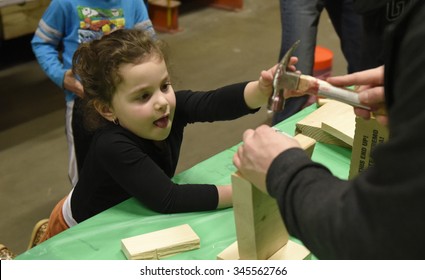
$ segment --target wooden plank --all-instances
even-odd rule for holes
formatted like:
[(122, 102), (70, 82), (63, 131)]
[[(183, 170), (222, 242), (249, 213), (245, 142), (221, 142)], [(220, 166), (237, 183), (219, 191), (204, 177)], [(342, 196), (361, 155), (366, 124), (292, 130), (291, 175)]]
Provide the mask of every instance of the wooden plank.
[[(248, 181), (237, 173), (232, 175), (233, 202), (234, 214), (236, 227), (238, 259), (249, 260), (265, 260), (270, 258), (280, 250), (287, 252), (287, 249), (283, 249), (288, 242), (289, 236), (280, 213), (279, 208), (275, 199), (264, 193), (259, 190)], [(313, 151), (316, 141), (300, 134), (293, 137), (298, 140), (302, 148), (311, 155)], [(229, 248), (229, 254), (232, 256), (225, 256), (227, 252), (223, 252), (223, 256), (219, 256), (220, 258), (233, 257), (235, 248)], [(290, 258), (285, 252), (285, 257)]]
[(316, 104), (320, 107), (326, 104), (331, 102), (335, 102), (335, 100), (323, 97), (318, 96), (317, 99), (317, 100)]
[(121, 248), (127, 258), (132, 260), (141, 259), (159, 259), (181, 252), (200, 248), (200, 240), (198, 236), (188, 224), (178, 226), (169, 228), (132, 237), (121, 240)]
[(316, 142), (316, 140), (302, 134), (298, 134), (293, 137), (299, 142), (299, 143), (302, 149), (304, 149), (309, 156), (311, 157), (313, 153)]
[(355, 130), (355, 121), (356, 117), (353, 108), (347, 104), (345, 111), (342, 107), (340, 112), (338, 116), (334, 118), (330, 118), (325, 120), (323, 120), (321, 128), (324, 131), (341, 140), (352, 148), (354, 138)]
[(311, 256), (311, 252), (308, 249), (302, 245), (297, 243), (290, 240), (289, 239), (288, 243), (272, 256), (268, 259), (271, 260), (302, 260), (306, 259)]
[(347, 123), (350, 128), (355, 126), (355, 117), (354, 113), (349, 117), (347, 117), (347, 113), (351, 110), (352, 112), (353, 110), (352, 106), (336, 101), (327, 102), (322, 106), (302, 120), (296, 124), (296, 131), (314, 139), (319, 142), (341, 146), (346, 147), (351, 147), (347, 143), (322, 129), (322, 123), (332, 123), (336, 119), (344, 119), (344, 123)]
[(238, 243), (236, 240), (235, 242), (234, 242), (217, 255), (217, 260), (239, 260)]
[(232, 176), (233, 200), (233, 204), (239, 253), (240, 259), (247, 260), (263, 260), (267, 259), (275, 253), (288, 242), (288, 234), (281, 217), (278, 206), (275, 199), (257, 189), (249, 182), (235, 173)]
[[(290, 240), (288, 240), (287, 244), (281, 248), (267, 260), (303, 260), (309, 258), (311, 255), (310, 251), (302, 245), (294, 242)], [(221, 252), (217, 257), (218, 260), (239, 260), (238, 243), (236, 240), (235, 242)]]

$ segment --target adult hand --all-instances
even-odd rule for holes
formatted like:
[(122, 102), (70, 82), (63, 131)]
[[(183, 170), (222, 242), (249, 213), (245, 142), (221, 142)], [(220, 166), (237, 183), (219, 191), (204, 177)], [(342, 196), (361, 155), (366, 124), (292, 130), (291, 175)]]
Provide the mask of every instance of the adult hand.
[(354, 111), (356, 115), (365, 119), (370, 119), (372, 113), (379, 122), (387, 126), (388, 118), (385, 103), (385, 97), (383, 83), (384, 85), (384, 65), (376, 68), (341, 76), (328, 78), (327, 81), (336, 86), (344, 87), (354, 85), (356, 86), (356, 90), (359, 94), (359, 99), (362, 104), (370, 107), (371, 111), (359, 108), (355, 108)]
[(65, 72), (64, 81), (64, 89), (68, 90), (72, 92), (81, 98), (85, 97), (84, 96), (84, 90), (82, 85), (74, 76), (72, 72), (72, 70), (68, 70)]
[(266, 125), (263, 125), (254, 130), (250, 129), (244, 132), (243, 137), (243, 143), (239, 147), (233, 158), (233, 162), (243, 176), (263, 192), (267, 193), (266, 184), (266, 176), (269, 168), (273, 160), (281, 153), (293, 147), (300, 147), (298, 142), (294, 139), (278, 132)]

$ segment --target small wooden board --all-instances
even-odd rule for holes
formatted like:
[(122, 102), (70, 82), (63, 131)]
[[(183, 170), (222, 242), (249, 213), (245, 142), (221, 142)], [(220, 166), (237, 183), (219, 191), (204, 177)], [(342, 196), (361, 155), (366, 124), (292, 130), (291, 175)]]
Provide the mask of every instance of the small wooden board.
[(277, 203), (275, 199), (257, 189), (247, 180), (235, 173), (232, 176), (233, 202), (234, 214), (238, 244), (239, 258), (245, 260), (266, 260), (275, 253), (287, 243), (289, 235), (283, 223)]
[[(355, 122), (353, 122), (345, 116), (340, 116), (342, 117), (331, 120), (328, 120), (323, 122), (321, 128), (324, 132), (326, 132), (335, 137), (341, 140), (345, 143), (351, 147), (352, 147), (354, 139), (355, 127)], [(353, 118), (355, 118), (354, 113), (353, 114)]]
[(121, 240), (121, 248), (127, 258), (132, 260), (145, 259), (152, 259), (150, 260), (160, 259), (181, 252), (200, 248), (200, 239), (198, 236), (188, 224), (178, 226), (169, 228), (132, 237)]
[(351, 148), (354, 136), (355, 124), (355, 116), (352, 106), (336, 101), (329, 101), (302, 120), (296, 124), (296, 131), (312, 138), (319, 142)]
[[(235, 172), (232, 176), (233, 204), (237, 239), (237, 243), (232, 244), (216, 257), (220, 259), (266, 260), (271, 259), (303, 259), (310, 253), (302, 245), (296, 244), (292, 244), (289, 239), (289, 235), (282, 218), (276, 200), (272, 197), (262, 192), (254, 186), (247, 180)], [(310, 156), (313, 152), (316, 141), (302, 134), (298, 134), (293, 138), (298, 141), (300, 145)]]
[(317, 141), (309, 137), (302, 134), (298, 134), (293, 137), (299, 142), (299, 143), (301, 147), (308, 155), (310, 157), (312, 156), (316, 142)]
[[(287, 244), (270, 257), (269, 256), (268, 260), (301, 260), (308, 259), (311, 255), (310, 251), (302, 245), (294, 242), (290, 240), (288, 240)], [(238, 249), (238, 242), (236, 241), (217, 255), (217, 260), (240, 260)]]

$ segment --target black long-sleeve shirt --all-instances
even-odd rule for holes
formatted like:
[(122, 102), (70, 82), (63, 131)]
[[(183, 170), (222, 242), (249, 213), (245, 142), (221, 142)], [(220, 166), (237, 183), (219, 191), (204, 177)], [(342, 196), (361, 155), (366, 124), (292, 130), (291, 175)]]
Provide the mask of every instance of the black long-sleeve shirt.
[(400, 18), (413, 0), (355, 0), (354, 5), (355, 11), (362, 15), (364, 28), (363, 32), (362, 55), (362, 65), (366, 68), (372, 68), (380, 66), (384, 63), (383, 51), (384, 47), (384, 34), (386, 28)]
[(374, 166), (369, 168), (350, 181), (336, 179), (323, 165), (312, 162), (301, 149), (292, 149), (282, 153), (274, 160), (267, 175), (267, 185), (269, 193), (278, 200), (282, 216), (290, 234), (300, 239), (319, 259), (423, 259), (425, 255), (425, 83), (425, 26), (423, 22), (425, 15), (425, 3), (417, 0), (390, 31), (386, 39), (385, 94), (389, 117), (389, 141), (376, 147), (373, 154)]
[(161, 213), (171, 213), (209, 210), (216, 209), (218, 202), (218, 194), (215, 185), (199, 184), (193, 184), (179, 185), (172, 182), (170, 178), (174, 175), (178, 160), (185, 126), (190, 123), (229, 120), (257, 111), (249, 109), (245, 102), (243, 93), (247, 83), (241, 83), (206, 92), (176, 91), (176, 111), (170, 134), (164, 142), (162, 147), (156, 146), (152, 141), (141, 138), (120, 126), (111, 124), (95, 133), (90, 150), (86, 157), (79, 181), (72, 194), (71, 201), (71, 208), (73, 217), (78, 223), (131, 197), (135, 197), (148, 208)]

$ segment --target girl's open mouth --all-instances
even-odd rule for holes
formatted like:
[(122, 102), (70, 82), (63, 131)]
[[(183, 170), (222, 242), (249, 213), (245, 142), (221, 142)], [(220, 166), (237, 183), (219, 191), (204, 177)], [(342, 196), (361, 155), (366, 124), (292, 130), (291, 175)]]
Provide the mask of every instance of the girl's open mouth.
[(155, 121), (154, 120), (154, 125), (160, 128), (166, 128), (168, 125), (169, 119), (168, 115), (166, 116), (165, 116)]

